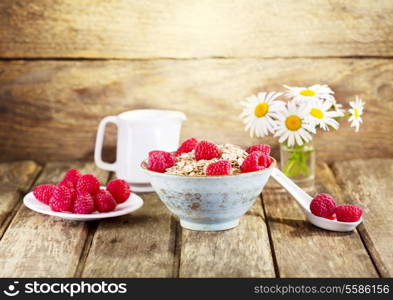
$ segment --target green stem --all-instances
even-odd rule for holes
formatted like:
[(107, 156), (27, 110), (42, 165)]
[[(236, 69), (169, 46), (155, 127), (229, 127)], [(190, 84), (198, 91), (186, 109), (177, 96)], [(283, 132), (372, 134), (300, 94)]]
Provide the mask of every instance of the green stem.
[(351, 116), (351, 113), (346, 113), (342, 116), (334, 117), (334, 119), (337, 119), (335, 120), (346, 118)]
[(308, 164), (309, 156), (314, 150), (312, 149), (308, 150), (305, 149), (305, 145), (300, 146), (296, 146), (291, 148), (286, 148), (290, 155), (283, 169), (283, 173), (290, 177), (294, 177), (300, 175), (307, 177), (310, 175), (310, 170)]

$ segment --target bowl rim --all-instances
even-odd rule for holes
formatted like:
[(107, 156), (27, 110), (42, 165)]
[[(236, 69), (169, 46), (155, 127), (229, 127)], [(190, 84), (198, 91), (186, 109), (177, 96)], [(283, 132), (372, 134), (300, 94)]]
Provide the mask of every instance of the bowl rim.
[(162, 173), (150, 170), (147, 167), (147, 159), (143, 160), (140, 166), (145, 172), (165, 177), (184, 178), (191, 178), (200, 179), (204, 178), (209, 179), (226, 178), (245, 177), (264, 173), (271, 170), (276, 167), (277, 162), (273, 157), (269, 156), (270, 157), (272, 161), (269, 167), (259, 171), (248, 172), (229, 175), (201, 176), (191, 176), (179, 175)]

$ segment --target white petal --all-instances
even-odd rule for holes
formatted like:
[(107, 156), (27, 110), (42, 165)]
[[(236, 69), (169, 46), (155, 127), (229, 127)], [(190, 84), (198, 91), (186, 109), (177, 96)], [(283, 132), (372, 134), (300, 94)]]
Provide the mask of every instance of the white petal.
[(326, 124), (330, 125), (332, 127), (336, 130), (339, 128), (339, 124), (336, 120), (332, 119), (330, 119), (330, 118), (326, 120)]
[(287, 140), (289, 136), (289, 132), (288, 131), (286, 132), (280, 137), (279, 142), (282, 143), (286, 140)]
[(290, 146), (294, 145), (295, 141), (294, 140), (294, 134), (291, 130), (291, 132), (289, 132), (288, 142), (288, 146), (292, 147)]
[(302, 145), (303, 143), (302, 139), (300, 135), (300, 134), (297, 133), (293, 136), (295, 136), (296, 141), (298, 145)]

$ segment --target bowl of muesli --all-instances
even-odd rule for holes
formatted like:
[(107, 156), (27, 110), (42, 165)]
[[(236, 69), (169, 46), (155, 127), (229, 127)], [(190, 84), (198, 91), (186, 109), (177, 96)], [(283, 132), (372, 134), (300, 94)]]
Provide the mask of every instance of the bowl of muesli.
[(177, 151), (172, 153), (161, 151), (151, 151), (148, 158), (141, 165), (143, 170), (148, 174), (150, 182), (162, 201), (169, 210), (179, 218), (182, 227), (193, 230), (208, 231), (226, 230), (237, 226), (241, 216), (245, 214), (255, 202), (268, 180), (272, 171), (276, 164), (274, 158), (270, 157), (270, 145), (253, 145), (245, 150), (238, 146), (231, 144), (215, 144), (205, 141), (198, 141), (193, 137), (183, 142)]

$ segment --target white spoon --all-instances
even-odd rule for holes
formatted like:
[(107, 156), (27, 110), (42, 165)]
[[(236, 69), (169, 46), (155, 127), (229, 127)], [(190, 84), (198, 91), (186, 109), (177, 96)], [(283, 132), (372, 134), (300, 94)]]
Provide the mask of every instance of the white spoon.
[(310, 212), (310, 204), (313, 198), (298, 186), (294, 182), (278, 169), (274, 168), (271, 175), (275, 181), (276, 181), (286, 189), (288, 193), (290, 193), (298, 203), (306, 215), (309, 222), (316, 226), (327, 230), (345, 232), (352, 231), (362, 222), (362, 218), (356, 222), (341, 222), (336, 220), (332, 220), (316, 216)]

